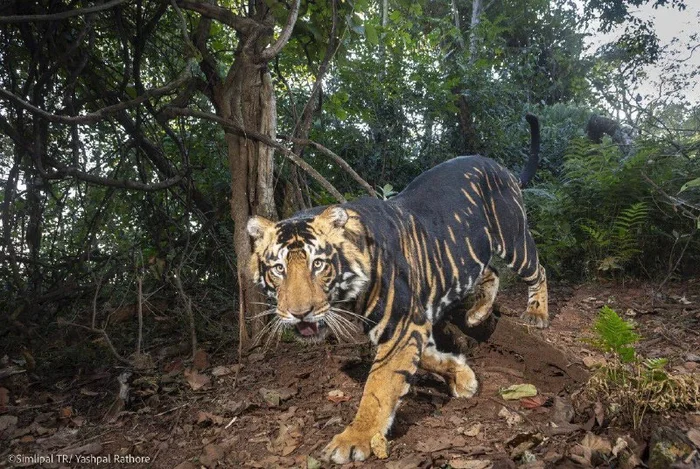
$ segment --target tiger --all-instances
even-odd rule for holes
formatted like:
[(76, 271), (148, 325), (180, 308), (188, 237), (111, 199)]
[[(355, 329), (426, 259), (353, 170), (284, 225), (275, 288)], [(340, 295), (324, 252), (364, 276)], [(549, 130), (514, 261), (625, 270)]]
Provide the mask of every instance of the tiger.
[(406, 394), (418, 368), (443, 375), (454, 397), (473, 397), (478, 388), (478, 380), (463, 356), (438, 350), (433, 334), (433, 325), (445, 317), (445, 312), (465, 302), (470, 293), (474, 302), (463, 317), (466, 326), (476, 326), (491, 314), (500, 279), (490, 260), (496, 254), (528, 284), (528, 303), (522, 317), (525, 322), (543, 329), (549, 325), (547, 278), (528, 227), (521, 189), (531, 180), (539, 163), (540, 135), (538, 117), (528, 114), (526, 118), (530, 128), (530, 154), (519, 179), (492, 159), (477, 155), (457, 157), (442, 163), (421, 174), (399, 194), (387, 200), (367, 197), (341, 204), (307, 210), (277, 223), (256, 215), (250, 218), (246, 228), (254, 243), (249, 268), (252, 280), (276, 303), (272, 311), (279, 327), (291, 329), (302, 341), (321, 342), (331, 328), (337, 335), (349, 331), (350, 321), (341, 314), (354, 301), (353, 313), (360, 316), (376, 352), (354, 420), (333, 438), (321, 453), (324, 460), (340, 464), (364, 460), (371, 455), (371, 440), (377, 434), (384, 436), (392, 425), (397, 405)]

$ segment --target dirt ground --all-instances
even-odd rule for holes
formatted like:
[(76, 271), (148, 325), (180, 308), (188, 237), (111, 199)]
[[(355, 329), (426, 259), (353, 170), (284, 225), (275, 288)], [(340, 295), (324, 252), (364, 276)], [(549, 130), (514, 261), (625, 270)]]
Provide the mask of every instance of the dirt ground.
[[(120, 368), (77, 371), (73, 379), (51, 382), (19, 369), (9, 356), (0, 367), (0, 467), (155, 467), (159, 468), (234, 467), (330, 467), (319, 463), (321, 448), (350, 421), (355, 414), (372, 357), (371, 345), (361, 336), (356, 344), (330, 342), (314, 346), (284, 341), (248, 355), (240, 364), (236, 350), (206, 343), (194, 362), (164, 353), (154, 353), (156, 370), (126, 377)], [(636, 350), (647, 358), (668, 357), (668, 370), (681, 374), (700, 372), (700, 281), (670, 286), (665, 295), (653, 294), (653, 285), (638, 283), (599, 283), (576, 286), (554, 285), (550, 292), (551, 328), (541, 331), (522, 325), (515, 314), (526, 304), (526, 288), (518, 284), (498, 294), (499, 315), (478, 330), (470, 331), (468, 360), (480, 380), (480, 392), (472, 399), (452, 399), (442, 378), (420, 371), (415, 386), (399, 407), (389, 438), (388, 459), (371, 458), (363, 463), (352, 463), (345, 467), (390, 468), (446, 467), (479, 469), (517, 467), (619, 467), (612, 459), (594, 460), (577, 457), (576, 446), (595, 437), (612, 445), (624, 444), (643, 462), (648, 456), (646, 446), (653, 425), (668, 423), (684, 432), (700, 429), (700, 414), (689, 412), (651, 416), (639, 432), (605, 419), (603, 410), (573, 405), (603, 354), (581, 339), (591, 336), (591, 325), (603, 304), (636, 322), (643, 338)], [(498, 390), (523, 383), (534, 384), (539, 396), (518, 400), (504, 400)], [(118, 399), (120, 374), (128, 387), (128, 401)], [(691, 468), (697, 458), (686, 461)]]

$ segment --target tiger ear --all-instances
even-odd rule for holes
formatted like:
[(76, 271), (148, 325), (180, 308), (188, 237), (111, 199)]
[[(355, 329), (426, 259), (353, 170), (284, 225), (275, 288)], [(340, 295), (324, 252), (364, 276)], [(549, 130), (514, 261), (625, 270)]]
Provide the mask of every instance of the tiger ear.
[(256, 240), (258, 240), (263, 237), (266, 232), (274, 228), (275, 223), (263, 217), (257, 216), (252, 216), (248, 221), (246, 228), (249, 235)]
[(348, 220), (349, 216), (346, 210), (340, 206), (332, 206), (325, 209), (318, 217), (328, 222), (333, 226), (339, 228), (344, 227)]

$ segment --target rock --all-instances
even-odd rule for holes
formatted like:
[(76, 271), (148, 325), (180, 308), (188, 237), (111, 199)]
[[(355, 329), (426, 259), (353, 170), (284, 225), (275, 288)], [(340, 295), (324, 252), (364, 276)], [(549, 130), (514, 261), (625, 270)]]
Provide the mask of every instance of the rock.
[(689, 464), (693, 462), (700, 465), (700, 457), (694, 448), (692, 443), (683, 432), (676, 428), (665, 426), (655, 427), (652, 433), (649, 445), (649, 458), (648, 465), (649, 469), (666, 469), (677, 463), (681, 463)]

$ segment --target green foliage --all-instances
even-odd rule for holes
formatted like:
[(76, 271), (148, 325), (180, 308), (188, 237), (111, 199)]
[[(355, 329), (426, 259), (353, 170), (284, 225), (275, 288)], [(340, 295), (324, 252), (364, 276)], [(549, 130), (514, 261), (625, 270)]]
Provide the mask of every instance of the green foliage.
[[(700, 240), (690, 237), (697, 221), (670, 207), (672, 202), (662, 194), (678, 194), (677, 199), (694, 203), (693, 187), (681, 193), (682, 185), (690, 181), (698, 165), (695, 159), (676, 156), (672, 146), (654, 139), (638, 139), (633, 148), (624, 153), (617, 144), (606, 138), (599, 145), (572, 132), (564, 134), (572, 137), (559, 163), (544, 168), (539, 177), (545, 181), (525, 191), (529, 221), (544, 263), (558, 275), (572, 277), (617, 274), (634, 275), (654, 273), (666, 276), (680, 252), (678, 246), (681, 239), (689, 244), (680, 263), (690, 269), (700, 253)], [(560, 131), (546, 129), (547, 122), (543, 131), (556, 136)]]
[(620, 318), (614, 310), (606, 306), (601, 309), (593, 328), (596, 335), (590, 342), (605, 351), (614, 353), (605, 364), (594, 373), (585, 388), (584, 397), (591, 402), (602, 402), (607, 405), (610, 418), (621, 418), (625, 423), (630, 422), (636, 431), (643, 427), (644, 419), (648, 412), (665, 412), (671, 410), (696, 410), (700, 408), (700, 374), (688, 374), (674, 375), (665, 369), (669, 360), (663, 357), (655, 358), (644, 358), (636, 355), (634, 346), (640, 339), (633, 324)]
[(619, 213), (613, 220), (611, 226), (603, 226), (592, 220), (583, 223), (580, 227), (590, 238), (591, 246), (590, 252), (596, 252), (594, 261), (598, 270), (606, 272), (616, 270), (622, 270), (624, 266), (636, 256), (642, 253), (639, 242), (639, 237), (643, 230), (648, 216), (649, 211), (646, 202), (637, 202)]
[(611, 352), (618, 356), (621, 361), (626, 363), (631, 362), (635, 359), (635, 352), (634, 345), (639, 341), (640, 337), (635, 331), (635, 324), (621, 318), (614, 310), (607, 306), (604, 306), (599, 313), (598, 317), (593, 327), (596, 334), (595, 338), (591, 340), (594, 345), (607, 352)]

